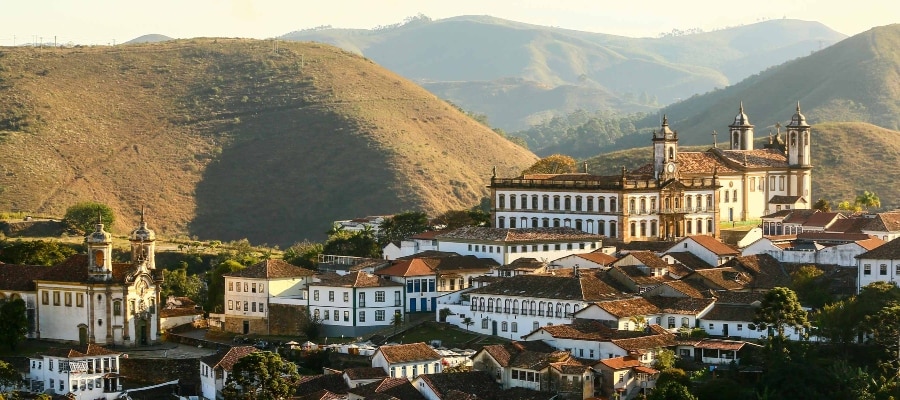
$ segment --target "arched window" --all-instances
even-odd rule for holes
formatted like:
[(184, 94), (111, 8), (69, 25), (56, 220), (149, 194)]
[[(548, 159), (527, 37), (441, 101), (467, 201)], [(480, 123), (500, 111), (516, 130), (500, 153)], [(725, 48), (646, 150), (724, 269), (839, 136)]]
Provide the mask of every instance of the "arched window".
[(542, 301), (538, 303), (538, 308), (537, 310), (538, 316), (544, 316), (544, 302)]
[(532, 217), (531, 222), (531, 227), (534, 228), (538, 228), (539, 226), (538, 218), (534, 217)]
[(689, 219), (685, 221), (686, 231), (687, 234), (690, 235), (693, 233), (693, 221), (690, 219)]
[(502, 194), (500, 194), (498, 200), (498, 208), (501, 209), (505, 209), (506, 207), (506, 196)]
[(702, 221), (701, 219), (697, 219), (696, 222), (696, 228), (697, 234), (702, 234)]
[(714, 205), (713, 200), (713, 195), (709, 194), (711, 195), (707, 195), (707, 197), (706, 206), (711, 210), (707, 210), (710, 211), (712, 210)]
[(589, 195), (586, 199), (587, 211), (594, 211), (594, 197), (590, 196)]
[(579, 304), (575, 304), (573, 308), (573, 315), (579, 312), (580, 308), (580, 306)]
[(641, 221), (640, 224), (640, 233), (642, 237), (646, 237), (647, 235), (647, 225), (646, 221)]
[(501, 216), (499, 217), (498, 218), (498, 223), (497, 221), (498, 227), (499, 228), (505, 228), (505, 217)]
[(547, 302), (546, 305), (546, 310), (548, 318), (553, 316), (553, 303), (551, 302)]
[(493, 298), (489, 299), (488, 300), (487, 312), (493, 312), (494, 306), (494, 302)]
[[(520, 205), (521, 209), (527, 209), (528, 207), (528, 196), (524, 194), (523, 194), (519, 197), (521, 197), (521, 203)], [(534, 207), (532, 204), (532, 208)]]
[(554, 196), (553, 199), (553, 209), (556, 210), (560, 210), (560, 196)]
[(652, 220), (650, 224), (650, 236), (655, 237), (659, 236), (658, 235), (657, 222), (658, 221)]
[(676, 318), (671, 316), (667, 318), (668, 328), (673, 329), (671, 328), (675, 328)]
[(531, 200), (531, 209), (533, 210), (537, 210), (539, 205), (539, 197), (536, 195), (532, 195)]
[(510, 217), (509, 226), (509, 227), (513, 229), (517, 228), (517, 222), (515, 217)]
[(576, 219), (575, 222), (575, 229), (582, 231), (583, 231), (583, 221), (580, 219)]
[(546, 218), (546, 217), (542, 219), (542, 226), (545, 227), (550, 227), (550, 222), (549, 218)]
[(501, 330), (504, 332), (508, 331), (508, 323), (505, 321), (504, 320), (501, 324)]
[(692, 202), (692, 198), (691, 196), (687, 196), (686, 198), (686, 202), (685, 207), (689, 209), (690, 209), (693, 207)]
[(536, 303), (535, 301), (531, 301), (530, 303), (529, 314), (533, 316), (534, 314), (535, 316)]
[(554, 218), (553, 221), (553, 227), (560, 227), (560, 219), (558, 218)]
[(634, 213), (636, 212), (635, 201), (634, 199), (630, 199), (629, 202), (629, 211), (630, 213)]
[(610, 200), (610, 212), (616, 212), (618, 211), (617, 204), (617, 200), (615, 197), (611, 197)]
[(478, 305), (478, 298), (473, 297), (472, 299), (471, 297), (471, 311), (477, 311)]
[(572, 208), (572, 200), (570, 196), (565, 196), (564, 198), (564, 202), (565, 210), (571, 210)]
[(485, 299), (483, 298), (479, 298), (479, 311), (484, 311), (485, 309)]
[(708, 219), (707, 222), (707, 231), (706, 229), (707, 234), (712, 234), (714, 231), (713, 225), (713, 221), (712, 219)]
[(669, 147), (669, 154), (668, 158), (671, 160), (674, 159), (674, 147)]
[(582, 211), (583, 209), (583, 200), (582, 196), (576, 196), (575, 199), (575, 211)]
[(571, 309), (571, 304), (568, 304), (568, 302), (565, 306), (565, 315), (567, 318), (572, 316)]
[(632, 237), (636, 237), (637, 235), (636, 223), (633, 220), (630, 224), (630, 234)]
[(597, 227), (598, 225), (598, 229), (597, 234), (601, 235), (605, 235), (606, 231), (605, 227), (606, 223), (606, 222), (602, 220), (598, 220)]
[(646, 214), (647, 210), (646, 205), (646, 200), (645, 198), (641, 198), (640, 201), (640, 211), (642, 214)]
[(514, 300), (513, 302), (512, 309), (512, 313), (514, 314), (518, 314), (519, 304), (518, 300)]
[(681, 320), (681, 327), (684, 328), (688, 328), (689, 326), (689, 318), (685, 317), (684, 316)]
[(617, 237), (617, 223), (614, 221), (610, 221), (609, 233), (609, 237)]
[(555, 315), (557, 318), (561, 318), (562, 316), (563, 308), (561, 303), (556, 303), (556, 311)]
[(664, 197), (664, 202), (663, 202), (665, 210), (670, 208), (670, 200), (668, 196), (666, 197)]
[(603, 212), (607, 211), (606, 210), (605, 201), (605, 197), (598, 197), (598, 211)]
[(516, 197), (515, 195), (510, 195), (509, 198), (510, 205), (510, 209), (516, 209), (517, 204)]
[(529, 302), (524, 300), (523, 300), (521, 304), (521, 314), (523, 315), (527, 315), (527, 313)]
[(495, 301), (495, 310), (497, 313), (501, 313), (502, 311), (501, 304), (501, 300), (500, 298), (496, 298)]
[(542, 209), (545, 210), (549, 210), (550, 208), (550, 199), (549, 195), (544, 195), (543, 198), (543, 205)]

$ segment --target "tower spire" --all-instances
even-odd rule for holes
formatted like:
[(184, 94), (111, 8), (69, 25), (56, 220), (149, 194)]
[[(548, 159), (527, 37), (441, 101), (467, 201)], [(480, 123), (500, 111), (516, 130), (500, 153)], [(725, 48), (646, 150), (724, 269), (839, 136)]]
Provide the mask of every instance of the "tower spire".
[(143, 225), (145, 222), (144, 218), (145, 212), (145, 207), (146, 206), (142, 205), (140, 217), (141, 217), (140, 222)]
[(797, 102), (796, 111), (799, 115), (801, 111), (800, 105), (800, 101), (798, 100)]

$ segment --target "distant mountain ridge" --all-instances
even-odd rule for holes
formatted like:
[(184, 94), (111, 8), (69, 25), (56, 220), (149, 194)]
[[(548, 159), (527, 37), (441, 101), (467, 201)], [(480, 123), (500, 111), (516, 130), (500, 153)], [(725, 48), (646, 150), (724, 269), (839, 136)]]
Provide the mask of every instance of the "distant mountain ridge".
[(158, 34), (146, 34), (128, 41), (122, 44), (130, 44), (153, 43), (163, 42), (173, 40), (175, 39), (164, 35)]
[(274, 53), (270, 41), (206, 38), (122, 46), (44, 50), (5, 47), (0, 54), (0, 209), (61, 216), (68, 206), (87, 199), (110, 205), (118, 215), (114, 233), (122, 233), (133, 227), (142, 206), (148, 206), (148, 221), (159, 234), (226, 240), (247, 238), (253, 243), (286, 246), (306, 238), (320, 241), (335, 220), (416, 210), (433, 214), (477, 205), (486, 194), (492, 167), (504, 175), (518, 173), (537, 160), (535, 155), (498, 135), (420, 87), (362, 57), (327, 45), (312, 43), (282, 43)]
[[(283, 35), (283, 39), (329, 43), (363, 55), (406, 77), (420, 82), (439, 96), (450, 100), (471, 111), (487, 114), (495, 125), (508, 130), (522, 129), (529, 123), (546, 116), (559, 115), (580, 108), (588, 110), (607, 108), (626, 112), (647, 111), (651, 108), (727, 85), (766, 68), (810, 53), (847, 37), (818, 23), (795, 20), (774, 20), (711, 32), (681, 36), (657, 38), (632, 38), (533, 25), (484, 16), (461, 16), (434, 21), (419, 19), (397, 27), (375, 30), (319, 29), (294, 32)], [(518, 104), (512, 104), (494, 93), (515, 93), (518, 89), (510, 84), (509, 78), (520, 79), (522, 86), (551, 88), (566, 87), (566, 97), (555, 93), (532, 93), (533, 98), (520, 98)], [(539, 109), (523, 117), (511, 108)]]

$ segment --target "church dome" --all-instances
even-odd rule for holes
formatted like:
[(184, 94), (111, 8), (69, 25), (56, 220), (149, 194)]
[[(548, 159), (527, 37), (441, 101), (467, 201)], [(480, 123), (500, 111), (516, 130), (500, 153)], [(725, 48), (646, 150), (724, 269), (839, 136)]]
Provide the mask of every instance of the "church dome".
[(735, 117), (732, 126), (752, 126), (749, 121), (748, 116), (744, 112), (742, 102), (739, 109), (739, 113)]
[(799, 101), (798, 101), (796, 109), (796, 113), (792, 116), (791, 121), (788, 126), (804, 127), (808, 127), (805, 116), (801, 113)]
[(654, 133), (654, 138), (664, 139), (668, 138), (670, 139), (674, 137), (675, 132), (669, 128), (666, 114), (665, 116), (664, 114), (662, 124), (660, 129)]
[(104, 230), (104, 225), (101, 223), (97, 223), (95, 226), (95, 231), (89, 234), (85, 239), (87, 243), (110, 243), (112, 240), (112, 235)]

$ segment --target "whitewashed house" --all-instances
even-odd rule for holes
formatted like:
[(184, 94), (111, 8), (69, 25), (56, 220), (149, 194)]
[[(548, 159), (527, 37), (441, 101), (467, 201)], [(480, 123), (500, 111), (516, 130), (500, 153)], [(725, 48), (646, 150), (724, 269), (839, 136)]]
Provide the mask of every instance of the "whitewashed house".
[(691, 253), (710, 265), (715, 266), (721, 265), (740, 254), (738, 250), (710, 236), (692, 236), (681, 239), (662, 254), (673, 252), (687, 252)]
[(404, 299), (407, 312), (435, 311), (437, 307), (437, 297), (444, 293), (462, 290), (471, 286), (473, 279), (490, 273), (498, 264), (491, 259), (485, 259), (472, 256), (447, 255), (439, 257), (411, 257), (395, 261), (391, 266), (377, 270), (374, 274), (398, 283), (406, 287)]
[(798, 235), (796, 239), (785, 241), (778, 241), (770, 237), (760, 239), (742, 251), (742, 256), (766, 254), (783, 263), (836, 265), (847, 267), (855, 267), (857, 263), (857, 256), (872, 250), (887, 243), (875, 236), (863, 234), (845, 234), (813, 233), (805, 232)]
[(277, 334), (297, 334), (297, 331), (285, 331), (279, 328), (282, 324), (271, 324), (270, 317), (273, 304), (280, 304), (292, 309), (297, 313), (304, 313), (307, 300), (305, 292), (307, 284), (311, 281), (314, 271), (292, 265), (284, 261), (276, 259), (269, 259), (232, 273), (225, 274), (224, 315), (224, 329), (231, 333), (270, 335)]
[(201, 395), (204, 399), (213, 400), (222, 398), (222, 390), (227, 382), (228, 377), (235, 363), (245, 356), (259, 350), (251, 346), (238, 346), (201, 358), (200, 363)]
[(858, 275), (857, 284), (857, 294), (864, 287), (872, 283), (880, 281), (893, 283), (896, 285), (900, 280), (900, 239), (894, 239), (874, 249), (861, 254), (857, 256)]
[(87, 400), (104, 399), (110, 400), (119, 398), (122, 393), (122, 379), (119, 373), (119, 359), (121, 354), (93, 344), (78, 346), (70, 349), (60, 348), (49, 349), (38, 356), (29, 358), (29, 367), (28, 378), (32, 392), (39, 393), (50, 393), (62, 396), (71, 396), (70, 398)]
[(564, 268), (595, 269), (605, 269), (609, 268), (611, 264), (617, 260), (616, 257), (610, 254), (602, 252), (593, 252), (589, 253), (581, 253), (565, 256), (554, 260), (550, 262), (550, 268), (553, 269)]
[(411, 380), (422, 374), (439, 373), (443, 371), (442, 358), (433, 348), (424, 343), (417, 343), (380, 346), (373, 356), (372, 361), (372, 367), (382, 368), (391, 378), (406, 378)]
[(525, 228), (517, 229), (478, 227), (469, 226), (445, 232), (436, 236), (439, 251), (453, 252), (463, 255), (473, 255), (480, 258), (490, 258), (502, 265), (509, 264), (519, 258), (528, 257), (540, 260), (554, 260), (571, 254), (588, 252), (599, 249), (602, 243), (600, 235), (588, 233), (577, 229), (565, 227)]
[(320, 321), (324, 336), (338, 336), (342, 335), (354, 337), (379, 329), (390, 326), (395, 315), (404, 316), (404, 288), (402, 284), (360, 271), (341, 276), (333, 273), (317, 275), (308, 285), (308, 315), (314, 320)]
[(600, 392), (609, 399), (616, 395), (618, 399), (626, 400), (634, 398), (640, 394), (647, 394), (654, 388), (659, 372), (637, 358), (632, 356), (620, 356), (622, 357), (609, 358), (601, 360), (593, 367), (600, 373), (601, 379)]
[[(573, 276), (535, 275), (522, 275), (505, 278), (489, 285), (469, 290), (458, 296), (450, 296), (439, 298), (439, 308), (447, 307), (451, 312), (447, 318), (447, 322), (475, 332), (515, 339), (542, 326), (571, 323), (575, 313), (596, 301), (624, 298), (628, 297), (592, 274), (579, 271)], [(464, 324), (467, 319), (472, 323), (469, 327)]]
[(414, 235), (402, 240), (398, 243), (388, 243), (383, 249), (383, 255), (386, 260), (394, 260), (402, 257), (406, 257), (425, 252), (434, 251), (438, 251), (438, 241), (436, 237), (444, 232), (442, 231), (428, 231)]
[(890, 241), (899, 237), (900, 237), (900, 211), (894, 211), (874, 214), (861, 229), (861, 233), (872, 235), (886, 241)]

